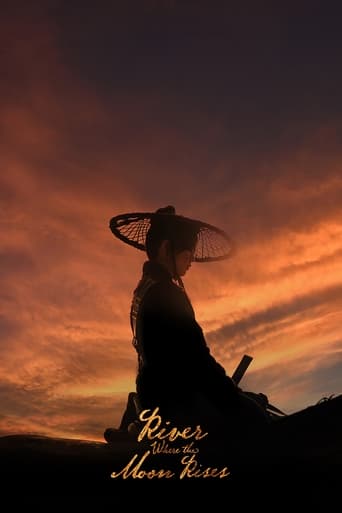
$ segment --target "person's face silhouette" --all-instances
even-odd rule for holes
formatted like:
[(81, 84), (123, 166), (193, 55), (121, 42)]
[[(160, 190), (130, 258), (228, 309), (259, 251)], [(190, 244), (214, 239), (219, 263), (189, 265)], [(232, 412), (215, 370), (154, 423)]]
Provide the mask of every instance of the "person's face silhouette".
[(190, 251), (191, 250), (184, 250), (175, 254), (175, 261), (177, 272), (179, 276), (184, 276), (189, 268), (190, 268), (193, 258), (194, 254), (194, 250)]
[[(191, 265), (194, 256), (195, 248), (188, 250), (188, 249), (176, 252), (174, 256), (174, 260), (178, 276), (184, 276)], [(158, 252), (158, 256), (157, 261), (163, 265), (172, 273), (174, 268), (173, 259), (170, 248), (169, 240), (164, 240), (161, 244)]]

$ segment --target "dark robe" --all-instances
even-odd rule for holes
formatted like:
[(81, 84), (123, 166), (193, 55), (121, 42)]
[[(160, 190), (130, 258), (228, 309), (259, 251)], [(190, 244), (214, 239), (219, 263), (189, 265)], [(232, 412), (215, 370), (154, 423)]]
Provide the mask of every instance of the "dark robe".
[(139, 363), (136, 384), (141, 405), (144, 409), (159, 406), (161, 412), (188, 411), (196, 404), (209, 406), (213, 405), (215, 409), (223, 410), (237, 402), (238, 390), (232, 379), (227, 376), (224, 369), (211, 355), (201, 328), (197, 321), (190, 301), (184, 290), (174, 282), (167, 269), (155, 262), (147, 261), (143, 267), (143, 276), (134, 293), (131, 314), (131, 321), (134, 337), (133, 342), (137, 350)]

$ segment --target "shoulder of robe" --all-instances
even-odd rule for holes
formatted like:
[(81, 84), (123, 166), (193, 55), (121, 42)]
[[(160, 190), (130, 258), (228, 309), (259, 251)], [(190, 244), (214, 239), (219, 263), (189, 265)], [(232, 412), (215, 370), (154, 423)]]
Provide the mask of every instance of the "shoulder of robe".
[(175, 284), (171, 282), (155, 282), (146, 293), (144, 300), (144, 307), (148, 309), (152, 308), (161, 311), (165, 310), (170, 312), (175, 311), (181, 311), (188, 308), (188, 301), (186, 296), (182, 290)]

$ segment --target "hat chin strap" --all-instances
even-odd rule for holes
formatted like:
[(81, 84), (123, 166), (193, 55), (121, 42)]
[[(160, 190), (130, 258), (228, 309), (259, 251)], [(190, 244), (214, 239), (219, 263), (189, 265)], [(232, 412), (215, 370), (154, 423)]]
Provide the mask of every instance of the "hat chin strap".
[(178, 274), (177, 269), (175, 258), (175, 254), (173, 245), (172, 241), (169, 241), (170, 243), (171, 256), (173, 268), (173, 275), (179, 287), (185, 291), (185, 287), (183, 282), (181, 278)]
[(183, 282), (180, 276), (177, 275), (176, 279), (178, 286), (184, 290), (185, 292), (185, 287)]

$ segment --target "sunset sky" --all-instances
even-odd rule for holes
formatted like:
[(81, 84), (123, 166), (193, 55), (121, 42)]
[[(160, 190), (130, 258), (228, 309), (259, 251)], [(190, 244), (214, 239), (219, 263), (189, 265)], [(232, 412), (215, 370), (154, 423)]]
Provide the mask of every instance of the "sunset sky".
[(267, 394), (271, 402), (289, 413), (317, 402), (321, 397), (342, 392), (342, 65), (341, 17), (328, 1), (228, 2), (176, 1), (104, 2), (50, 0), (43, 2), (10, 2), (2, 9), (0, 21), (1, 74), (0, 87), (0, 212), (1, 234), (0, 259), (0, 434), (31, 432), (57, 436), (101, 440), (105, 427), (118, 426), (129, 391), (134, 390), (136, 358), (131, 342), (129, 312), (132, 294), (140, 275), (145, 255), (115, 239), (107, 226), (111, 217), (124, 212), (149, 211), (171, 204), (181, 213), (221, 227), (232, 237), (236, 249), (232, 258), (220, 263), (195, 264), (183, 280), (212, 353), (231, 375), (245, 352), (255, 357), (240, 387)]

